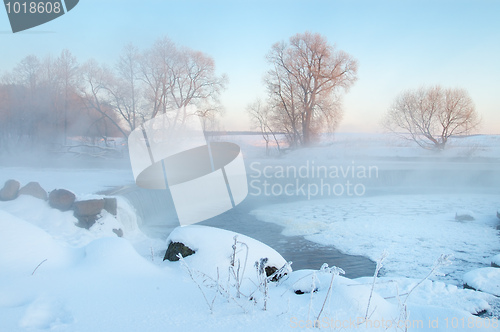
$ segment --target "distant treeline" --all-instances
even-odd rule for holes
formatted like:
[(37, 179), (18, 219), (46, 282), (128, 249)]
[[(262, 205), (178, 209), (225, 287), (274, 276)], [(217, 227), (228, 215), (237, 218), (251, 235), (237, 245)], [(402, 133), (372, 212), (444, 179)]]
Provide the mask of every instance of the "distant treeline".
[(57, 148), (69, 144), (69, 138), (77, 136), (90, 142), (107, 137), (125, 137), (138, 126), (160, 114), (166, 114), (169, 119), (182, 120), (191, 114), (179, 110), (189, 105), (197, 105), (197, 113), (204, 121), (204, 130), (217, 130), (217, 117), (222, 112), (218, 98), (226, 83), (226, 76), (216, 76), (214, 60), (201, 52), (177, 46), (167, 38), (161, 38), (148, 49), (140, 50), (133, 45), (126, 45), (111, 67), (91, 59), (81, 64), (69, 50), (63, 50), (59, 56), (46, 55), (42, 58), (35, 55), (29, 55), (19, 61), (15, 67), (3, 73), (0, 82), (0, 153), (24, 149)]

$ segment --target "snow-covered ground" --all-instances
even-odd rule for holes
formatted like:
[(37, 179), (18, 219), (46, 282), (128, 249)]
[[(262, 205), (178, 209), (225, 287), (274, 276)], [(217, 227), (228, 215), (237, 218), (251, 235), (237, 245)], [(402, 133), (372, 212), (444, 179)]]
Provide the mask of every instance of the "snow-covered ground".
[[(497, 213), (500, 195), (480, 190), (450, 190), (450, 194), (436, 193), (430, 188), (427, 194), (389, 194), (307, 200), (261, 206), (253, 212), (260, 219), (282, 225), (284, 235), (301, 235), (312, 241), (333, 246), (346, 252), (364, 255), (376, 261), (385, 249), (390, 253), (383, 263), (382, 278), (347, 279), (328, 267), (290, 272), (279, 281), (266, 283), (253, 264), (265, 257), (278, 266), (287, 260), (272, 249), (241, 234), (237, 236), (236, 260), (242, 267), (230, 269), (235, 233), (198, 226), (176, 229), (167, 241), (149, 238), (140, 230), (134, 208), (119, 196), (117, 217), (103, 212), (103, 217), (89, 231), (76, 227), (74, 214), (51, 209), (47, 203), (32, 197), (22, 196), (13, 201), (0, 202), (0, 331), (215, 331), (238, 330), (242, 331), (293, 330), (314, 327), (354, 331), (364, 330), (403, 331), (407, 325), (409, 331), (445, 331), (498, 330), (498, 319), (481, 318), (471, 315), (492, 308), (499, 300), (492, 295), (461, 288), (460, 284), (466, 272), (488, 265), (500, 251)], [(238, 136), (230, 139), (241, 145), (247, 164), (257, 160), (266, 165), (302, 165), (309, 160), (327, 164), (341, 159), (349, 165), (352, 160), (376, 160), (388, 169), (399, 169), (401, 158), (410, 158), (413, 166), (423, 160), (439, 158), (441, 168), (452, 167), (454, 157), (468, 163), (480, 158), (485, 169), (498, 169), (500, 140), (498, 136), (480, 136), (454, 139), (446, 152), (439, 156), (383, 135), (358, 135), (338, 134), (332, 142), (313, 149), (290, 152), (280, 158), (265, 158), (259, 136)], [(134, 183), (129, 168), (41, 168), (33, 167), (0, 167), (0, 184), (13, 177), (23, 184), (36, 180), (48, 191), (57, 188), (71, 189), (80, 199), (99, 197), (97, 192)], [(180, 241), (192, 246), (196, 253), (180, 262), (162, 261), (169, 241)], [(454, 264), (438, 269), (447, 276), (430, 276), (430, 280), (424, 280), (441, 254), (453, 254)], [(458, 220), (454, 217), (466, 210), (475, 220)], [(124, 229), (124, 238), (118, 238), (112, 229), (118, 227)], [(236, 278), (243, 284), (238, 293)], [(496, 177), (490, 184), (496, 186)]]
[[(386, 290), (371, 292), (371, 279), (351, 280), (342, 277), (327, 267), (317, 271), (305, 270), (290, 272), (279, 283), (269, 282), (267, 288), (252, 265), (261, 258), (267, 258), (274, 263), (283, 263), (284, 259), (269, 247), (240, 235), (236, 255), (236, 275), (241, 276), (243, 286), (239, 297), (234, 278), (228, 279), (234, 234), (227, 231), (195, 226), (189, 226), (175, 231), (169, 240), (187, 243), (195, 248), (197, 253), (184, 259), (185, 263), (161, 261), (167, 244), (139, 236), (137, 232), (129, 232), (130, 237), (118, 238), (110, 232), (91, 230), (86, 235), (83, 229), (80, 242), (75, 243), (75, 233), (80, 232), (66, 213), (51, 209), (42, 202), (36, 205), (33, 198), (8, 203), (11, 213), (4, 210), (6, 204), (2, 203), (0, 215), (0, 316), (3, 331), (34, 331), (43, 330), (66, 331), (168, 331), (282, 330), (311, 327), (318, 323), (321, 328), (342, 327), (346, 330), (402, 330), (406, 324), (410, 331), (433, 330), (446, 331), (451, 324), (465, 324), (459, 331), (469, 330), (467, 323), (472, 322), (473, 326), (496, 326), (497, 320), (476, 318), (469, 313), (489, 308), (487, 295), (440, 284), (426, 284), (423, 291), (414, 294), (415, 302), (407, 300), (408, 317), (393, 293)], [(43, 215), (51, 217), (47, 225), (37, 225), (37, 217), (25, 214), (23, 220), (13, 214), (23, 215), (12, 206), (32, 204)], [(129, 211), (125, 210), (117, 218), (118, 223)], [(294, 293), (298, 288), (306, 293), (301, 295)], [(409, 285), (401, 288), (401, 298)], [(70, 234), (66, 239), (62, 236), (60, 232)], [(379, 280), (377, 287), (384, 284), (385, 280)]]

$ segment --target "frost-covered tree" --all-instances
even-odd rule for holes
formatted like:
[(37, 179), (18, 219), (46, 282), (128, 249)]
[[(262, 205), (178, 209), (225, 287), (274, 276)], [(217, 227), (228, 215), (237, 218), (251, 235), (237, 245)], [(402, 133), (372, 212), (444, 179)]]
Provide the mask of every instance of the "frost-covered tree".
[(438, 85), (430, 87), (422, 87), (418, 89), (404, 91), (398, 95), (383, 119), (383, 125), (390, 131), (401, 135), (414, 141), (420, 146), (427, 149), (443, 150), (449, 138), (454, 135), (468, 135), (473, 132), (479, 127), (481, 120), (476, 110), (473, 102), (467, 91), (461, 88), (447, 89)]
[(267, 57), (268, 61), (272, 67), (268, 72), (265, 81), (268, 93), (268, 103), (277, 122), (278, 130), (285, 133), (291, 146), (294, 147), (311, 144), (315, 135), (322, 129), (334, 130), (342, 118), (342, 112), (340, 102), (341, 93), (348, 90), (357, 79), (357, 61), (350, 55), (332, 45), (322, 35), (306, 32), (291, 37), (288, 42), (280, 42), (273, 45)]

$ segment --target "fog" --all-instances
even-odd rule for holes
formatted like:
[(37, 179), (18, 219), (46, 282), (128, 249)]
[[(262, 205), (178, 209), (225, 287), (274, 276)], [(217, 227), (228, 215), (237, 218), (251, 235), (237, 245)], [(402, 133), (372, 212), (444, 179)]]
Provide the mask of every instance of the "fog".
[[(319, 268), (323, 262), (344, 267), (349, 277), (367, 276), (373, 273), (375, 265), (370, 259), (361, 256), (344, 254), (331, 246), (326, 246), (308, 241), (302, 236), (283, 236), (281, 226), (259, 220), (250, 212), (261, 207), (284, 203), (325, 200), (334, 206), (348, 200), (357, 200), (368, 197), (417, 195), (498, 194), (500, 183), (499, 161), (494, 136), (460, 139), (447, 150), (439, 153), (425, 150), (387, 135), (366, 134), (339, 135), (322, 144), (279, 154), (271, 148), (271, 156), (266, 157), (264, 145), (259, 135), (229, 135), (212, 138), (218, 141), (229, 141), (239, 145), (243, 154), (247, 173), (249, 193), (244, 201), (229, 211), (205, 221), (200, 224), (232, 230), (257, 239), (273, 247), (287, 259), (294, 262), (294, 269)], [(68, 152), (31, 149), (24, 151), (3, 150), (0, 163), (4, 179), (9, 179), (9, 170), (20, 168), (37, 170), (37, 175), (45, 169), (63, 168), (67, 170), (87, 168), (96, 170), (131, 170), (126, 146), (121, 138), (96, 142), (96, 148), (73, 141), (74, 149)], [(128, 199), (137, 211), (143, 231), (152, 237), (165, 239), (173, 228), (179, 225), (172, 199), (168, 190), (152, 190), (140, 188), (133, 184), (133, 177), (130, 171), (130, 178), (124, 179), (123, 185), (108, 189), (105, 194), (122, 196)], [(380, 211), (387, 215), (398, 215), (398, 199), (394, 199), (394, 210)], [(482, 146), (478, 145), (477, 140), (482, 141)]]

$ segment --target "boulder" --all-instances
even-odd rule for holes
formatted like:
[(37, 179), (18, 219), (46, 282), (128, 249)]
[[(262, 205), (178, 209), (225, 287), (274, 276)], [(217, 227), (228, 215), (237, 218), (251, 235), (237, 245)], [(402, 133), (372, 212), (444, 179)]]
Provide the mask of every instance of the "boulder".
[(92, 199), (90, 200), (78, 201), (74, 202), (72, 207), (74, 211), (74, 215), (78, 220), (77, 226), (83, 228), (88, 229), (93, 226), (96, 221), (100, 218), (100, 214), (103, 209), (105, 204), (104, 199)]
[(78, 219), (78, 223), (75, 224), (76, 226), (87, 229), (90, 229), (100, 217), (99, 215), (82, 216), (78, 216), (76, 215), (74, 216)]
[(76, 197), (73, 193), (67, 190), (63, 189), (56, 189), (52, 191), (51, 191), (49, 195), (49, 205), (53, 208), (57, 209), (64, 212), (70, 210), (72, 207)]
[(105, 210), (109, 213), (115, 216), (117, 215), (117, 199), (115, 198), (104, 198), (104, 210)]
[(119, 237), (123, 237), (124, 234), (122, 229), (112, 229), (113, 232)]
[(18, 192), (20, 187), (20, 183), (18, 181), (10, 179), (11, 180), (6, 181), (3, 188), (0, 191), (0, 201), (8, 201), (13, 200), (18, 197)]
[(194, 251), (182, 243), (178, 242), (170, 242), (169, 244), (163, 260), (176, 261), (180, 259), (176, 256), (180, 253), (182, 257), (186, 257), (191, 255), (195, 253), (195, 251)]
[(104, 209), (105, 203), (104, 199), (93, 199), (89, 200), (79, 201), (74, 202), (73, 207), (74, 212), (75, 216), (95, 216), (101, 213), (102, 210)]
[(27, 195), (35, 197), (45, 201), (48, 199), (48, 195), (46, 191), (42, 188), (38, 182), (29, 182), (29, 183), (22, 187), (19, 191), (19, 195)]

